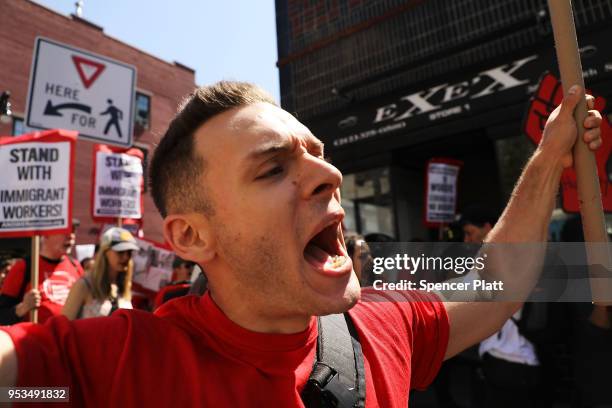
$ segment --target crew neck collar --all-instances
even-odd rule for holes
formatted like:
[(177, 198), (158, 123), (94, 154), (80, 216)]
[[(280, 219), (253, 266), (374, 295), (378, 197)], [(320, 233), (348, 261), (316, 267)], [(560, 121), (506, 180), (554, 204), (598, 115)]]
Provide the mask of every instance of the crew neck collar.
[(253, 351), (268, 352), (289, 352), (301, 350), (316, 341), (317, 331), (316, 318), (312, 316), (307, 328), (303, 331), (291, 334), (269, 333), (256, 332), (242, 327), (231, 320), (225, 314), (214, 301), (208, 291), (200, 298), (201, 310), (207, 315), (206, 320), (216, 322), (215, 333), (226, 341), (240, 347), (247, 347)]

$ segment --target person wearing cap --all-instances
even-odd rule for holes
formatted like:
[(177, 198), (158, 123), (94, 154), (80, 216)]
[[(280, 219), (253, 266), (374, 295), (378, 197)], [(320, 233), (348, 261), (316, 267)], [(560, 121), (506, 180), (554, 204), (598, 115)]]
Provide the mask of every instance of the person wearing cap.
[(113, 227), (106, 231), (101, 237), (99, 250), (96, 256), (92, 274), (87, 274), (73, 285), (61, 313), (70, 320), (110, 315), (115, 309), (132, 309), (131, 296), (131, 282), (133, 270), (132, 252), (139, 248), (132, 234), (123, 228)]
[(38, 320), (41, 324), (49, 318), (60, 314), (70, 289), (75, 282), (83, 276), (83, 270), (78, 261), (72, 258), (71, 253), (74, 247), (76, 238), (75, 232), (80, 223), (78, 219), (73, 219), (71, 231), (67, 233), (47, 235), (41, 237), (39, 257), (39, 281), (37, 286), (32, 287), (30, 280), (31, 276), (30, 269), (31, 262), (30, 257), (16, 261), (8, 272), (0, 291), (0, 325), (10, 325), (29, 319), (30, 311), (38, 307)]

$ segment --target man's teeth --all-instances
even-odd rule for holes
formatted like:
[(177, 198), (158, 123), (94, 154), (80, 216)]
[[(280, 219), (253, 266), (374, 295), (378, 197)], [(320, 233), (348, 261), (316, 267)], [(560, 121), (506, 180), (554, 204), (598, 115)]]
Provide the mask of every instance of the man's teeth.
[(334, 267), (338, 267), (344, 264), (345, 260), (345, 256), (343, 255), (334, 255), (332, 258), (332, 266)]

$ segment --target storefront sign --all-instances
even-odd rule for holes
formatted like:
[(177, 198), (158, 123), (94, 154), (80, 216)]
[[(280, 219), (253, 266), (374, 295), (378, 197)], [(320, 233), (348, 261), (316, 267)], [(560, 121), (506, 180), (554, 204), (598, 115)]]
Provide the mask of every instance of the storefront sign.
[[(562, 83), (552, 74), (548, 74), (543, 77), (537, 90), (529, 104), (523, 128), (524, 133), (535, 143), (539, 144), (545, 124), (550, 114), (563, 99)], [(606, 167), (612, 152), (612, 126), (606, 116), (604, 115), (601, 127), (602, 146), (597, 150), (595, 154), (603, 207), (606, 212), (612, 212), (612, 187)], [(575, 213), (580, 211), (579, 205), (576, 174), (574, 168), (568, 168), (562, 174), (561, 182), (562, 192), (562, 204), (564, 211)], [(592, 95), (596, 96), (595, 109), (603, 111), (606, 105), (606, 100), (602, 97), (597, 97), (597, 91), (589, 91)]]
[(74, 169), (74, 147), (77, 136), (76, 132), (54, 130), (43, 132), (38, 132), (17, 137), (0, 138), (0, 168), (2, 172), (0, 179), (0, 237), (46, 235), (70, 231), (72, 220), (72, 184)]
[(103, 222), (119, 218), (125, 218), (138, 219), (142, 218), (143, 201), (142, 197), (143, 183), (143, 168), (142, 164), (143, 152), (136, 148), (128, 149), (113, 148), (105, 145), (95, 145), (94, 150), (94, 168), (92, 184), (92, 216), (95, 221)]
[[(322, 137), (323, 141), (334, 149), (340, 149), (359, 142), (396, 134), (405, 134), (407, 138), (410, 131), (430, 127), (435, 124), (462, 119), (500, 107), (521, 103), (532, 93), (543, 73), (556, 65), (552, 47), (541, 52), (515, 57), (475, 72), (471, 76), (450, 75), (448, 81), (441, 81), (431, 86), (402, 91), (361, 103), (356, 107), (338, 114), (307, 124), (314, 134)], [(612, 77), (612, 58), (607, 52), (606, 36), (599, 33), (597, 37), (585, 38), (581, 41), (585, 77), (587, 81)], [(608, 31), (612, 35), (612, 30)]]
[(436, 227), (442, 224), (447, 224), (453, 222), (456, 214), (457, 190), (457, 183), (461, 162), (453, 159), (439, 158), (428, 160), (426, 176), (425, 215), (425, 224), (429, 227)]

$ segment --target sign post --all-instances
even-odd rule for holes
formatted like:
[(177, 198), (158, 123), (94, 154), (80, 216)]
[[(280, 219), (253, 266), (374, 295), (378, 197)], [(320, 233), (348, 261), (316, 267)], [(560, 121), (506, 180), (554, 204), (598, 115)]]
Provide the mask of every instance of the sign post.
[(136, 69), (132, 66), (80, 49), (40, 37), (36, 39), (26, 110), (26, 123), (27, 127), (43, 129), (60, 128), (78, 130), (80, 138), (121, 146), (128, 147), (132, 145), (134, 98), (136, 79)]
[[(576, 107), (574, 114), (578, 131), (578, 138), (573, 151), (575, 168), (577, 177), (578, 191), (585, 241), (587, 245), (587, 258), (589, 266), (592, 295), (594, 301), (603, 303), (612, 304), (612, 280), (610, 274), (612, 263), (607, 245), (608, 241), (604, 218), (595, 157), (583, 141), (584, 128), (583, 123), (587, 115), (586, 99), (583, 99)], [(548, 3), (554, 35), (559, 68), (564, 94), (575, 84), (585, 89), (572, 10), (571, 0), (549, 0)]]
[[(39, 262), (40, 240), (40, 235), (33, 235), (31, 243), (31, 278), (30, 282), (39, 282)], [(36, 307), (30, 311), (31, 315), (30, 320), (34, 323), (38, 323), (38, 311)], [(36, 287), (33, 284), (32, 287)]]

